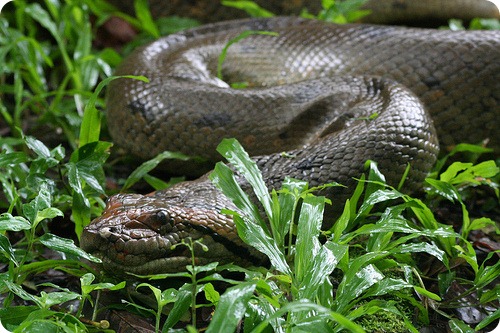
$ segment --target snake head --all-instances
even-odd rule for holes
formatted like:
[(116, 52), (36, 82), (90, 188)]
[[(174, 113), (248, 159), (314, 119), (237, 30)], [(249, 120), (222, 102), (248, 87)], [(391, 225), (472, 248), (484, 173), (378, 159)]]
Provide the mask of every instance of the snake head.
[(83, 230), (80, 246), (86, 251), (102, 259), (104, 270), (120, 275), (127, 272), (142, 275), (176, 272), (184, 270), (186, 265), (203, 265), (216, 261), (222, 264), (233, 262), (244, 265), (263, 263), (262, 255), (241, 241), (237, 234), (231, 217), (212, 210), (169, 204), (165, 198), (161, 199), (154, 195), (118, 194), (109, 199), (104, 213)]

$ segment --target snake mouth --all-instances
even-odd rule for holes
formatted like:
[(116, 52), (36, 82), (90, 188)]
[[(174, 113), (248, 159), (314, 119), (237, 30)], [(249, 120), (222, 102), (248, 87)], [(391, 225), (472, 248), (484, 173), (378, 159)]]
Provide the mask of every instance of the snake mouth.
[(209, 258), (204, 258), (201, 247), (195, 245), (193, 249), (193, 257), (189, 247), (181, 243), (173, 244), (170, 246), (159, 247), (158, 244), (165, 243), (165, 240), (157, 236), (144, 240), (124, 240), (121, 238), (113, 243), (106, 237), (109, 231), (104, 229), (96, 233), (93, 231), (82, 234), (82, 240), (85, 236), (85, 242), (90, 242), (89, 238), (93, 238), (92, 242), (95, 247), (85, 247), (86, 250), (102, 260), (102, 267), (108, 272), (119, 275), (130, 273), (140, 275), (150, 275), (164, 273), (170, 273), (184, 271), (187, 265), (203, 265), (209, 262)]

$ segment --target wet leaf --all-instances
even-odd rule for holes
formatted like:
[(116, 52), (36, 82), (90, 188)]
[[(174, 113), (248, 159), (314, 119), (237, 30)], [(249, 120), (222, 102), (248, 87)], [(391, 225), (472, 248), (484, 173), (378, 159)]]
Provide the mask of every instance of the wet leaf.
[(256, 283), (251, 281), (249, 282), (245, 282), (230, 288), (221, 296), (218, 304), (215, 310), (213, 318), (206, 332), (208, 333), (215, 332), (225, 333), (223, 332), (231, 333), (235, 331), (238, 324), (245, 314), (248, 303), (254, 292), (256, 287)]
[(71, 255), (77, 256), (88, 260), (93, 262), (100, 263), (101, 261), (100, 259), (89, 254), (84, 251), (80, 248), (76, 246), (72, 240), (65, 238), (60, 237), (49, 233), (47, 233), (40, 237), (40, 242), (49, 248), (53, 250), (62, 252)]
[(32, 227), (31, 226), (30, 222), (21, 216), (14, 216), (9, 213), (4, 213), (0, 214), (0, 231), (15, 231), (28, 230)]

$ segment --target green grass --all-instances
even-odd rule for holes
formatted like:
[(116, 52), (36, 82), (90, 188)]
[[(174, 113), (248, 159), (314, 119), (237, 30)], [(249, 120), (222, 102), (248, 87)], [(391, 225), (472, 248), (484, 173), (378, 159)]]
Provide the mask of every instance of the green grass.
[[(100, 260), (85, 253), (76, 245), (83, 227), (102, 212), (106, 196), (116, 191), (105, 179), (115, 176), (115, 166), (124, 160), (109, 159), (112, 148), (101, 113), (105, 106), (102, 93), (122, 55), (111, 49), (96, 49), (91, 46), (98, 27), (112, 14), (122, 17), (141, 31), (132, 46), (194, 24), (191, 20), (168, 18), (165, 25), (153, 21), (143, 1), (137, 1), (137, 17), (127, 16), (100, 2), (90, 0), (42, 1), (35, 3), (18, 0), (5, 6), (0, 19), (0, 104), (1, 124), (0, 181), (2, 192), (0, 199), (0, 322), (11, 332), (47, 331), (83, 332), (106, 331), (106, 322), (95, 322), (101, 291), (119, 293), (126, 289), (153, 295), (148, 306), (128, 298), (121, 307), (153, 317), (157, 331), (166, 331), (179, 325), (192, 332), (208, 324), (208, 332), (233, 332), (243, 321), (245, 332), (292, 331), (356, 332), (399, 329), (414, 332), (437, 317), (450, 325), (452, 332), (471, 332), (499, 320), (500, 266), (497, 251), (480, 251), (474, 242), (479, 231), (492, 239), (500, 234), (497, 221), (479, 215), (499, 216), (498, 162), (477, 160), (483, 149), (460, 145), (453, 154), (466, 151), (470, 156), (462, 162), (440, 161), (426, 183), (426, 193), (416, 198), (387, 186), (374, 163), (367, 164), (367, 176), (361, 178), (355, 193), (347, 202), (341, 216), (330, 230), (320, 230), (323, 210), (330, 202), (313, 191), (306, 182), (287, 178), (282, 188), (269, 193), (263, 184), (259, 171), (236, 141), (227, 139), (218, 147), (221, 154), (248, 179), (260, 201), (257, 208), (234, 181), (231, 170), (224, 164), (218, 164), (211, 176), (212, 181), (245, 213), (240, 216), (232, 211), (241, 238), (268, 256), (270, 268), (246, 268), (230, 265), (188, 266), (184, 272), (156, 276), (139, 285), (106, 277), (91, 264)], [(117, 182), (125, 190), (144, 178), (155, 190), (169, 184), (149, 174), (162, 159), (182, 156), (165, 152)], [(479, 324), (470, 325), (459, 319), (455, 312), (464, 296), (473, 306), (485, 312)], [(458, 228), (439, 215), (443, 207), (452, 211)], [(209, 323), (199, 319), (202, 308), (216, 309)], [(84, 304), (93, 304), (94, 313), (82, 317)], [(54, 271), (60, 272), (65, 278), (50, 283)], [(184, 279), (180, 286), (168, 285), (171, 280)], [(159, 287), (157, 281), (167, 278), (167, 287)], [(326, 6), (321, 16), (332, 16)], [(92, 15), (96, 24), (89, 24)]]

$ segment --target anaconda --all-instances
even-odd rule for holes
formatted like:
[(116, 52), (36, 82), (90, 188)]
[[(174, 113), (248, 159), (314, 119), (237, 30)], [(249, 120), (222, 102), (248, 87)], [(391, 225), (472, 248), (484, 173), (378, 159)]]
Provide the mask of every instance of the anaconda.
[[(117, 74), (147, 75), (149, 83), (133, 80), (118, 80), (109, 87), (108, 110), (109, 127), (116, 143), (146, 159), (166, 149), (217, 160), (215, 148), (223, 137), (236, 137), (255, 158), (269, 187), (279, 187), (285, 175), (306, 180), (313, 185), (334, 181), (345, 184), (348, 188), (340, 194), (337, 188), (321, 193), (341, 202), (349, 194), (367, 159), (376, 161), (390, 184), (397, 184), (408, 163), (412, 166), (406, 184), (410, 190), (418, 187), (435, 161), (439, 146), (443, 149), (460, 142), (482, 143), (485, 139), (498, 153), (500, 145), (499, 117), (500, 83), (500, 31), (451, 31), (367, 25), (336, 25), (312, 20), (277, 18), (233, 21), (209, 25), (165, 37), (137, 51), (123, 62)], [(178, 184), (168, 189), (146, 195), (120, 194), (110, 198), (105, 213), (85, 229), (80, 243), (84, 249), (102, 258), (106, 269), (116, 272), (130, 272), (142, 274), (177, 271), (190, 263), (190, 254), (185, 247), (170, 248), (186, 237), (203, 238), (210, 251), (196, 251), (198, 264), (214, 261), (260, 262), (262, 256), (239, 239), (231, 218), (220, 213), (221, 208), (236, 208), (210, 183), (206, 175), (197, 180)], [(222, 69), (224, 81), (216, 76), (218, 56), (228, 41), (247, 30), (277, 31), (277, 36), (251, 35), (230, 47)], [(250, 85), (245, 89), (234, 89), (226, 82), (245, 81)]]

